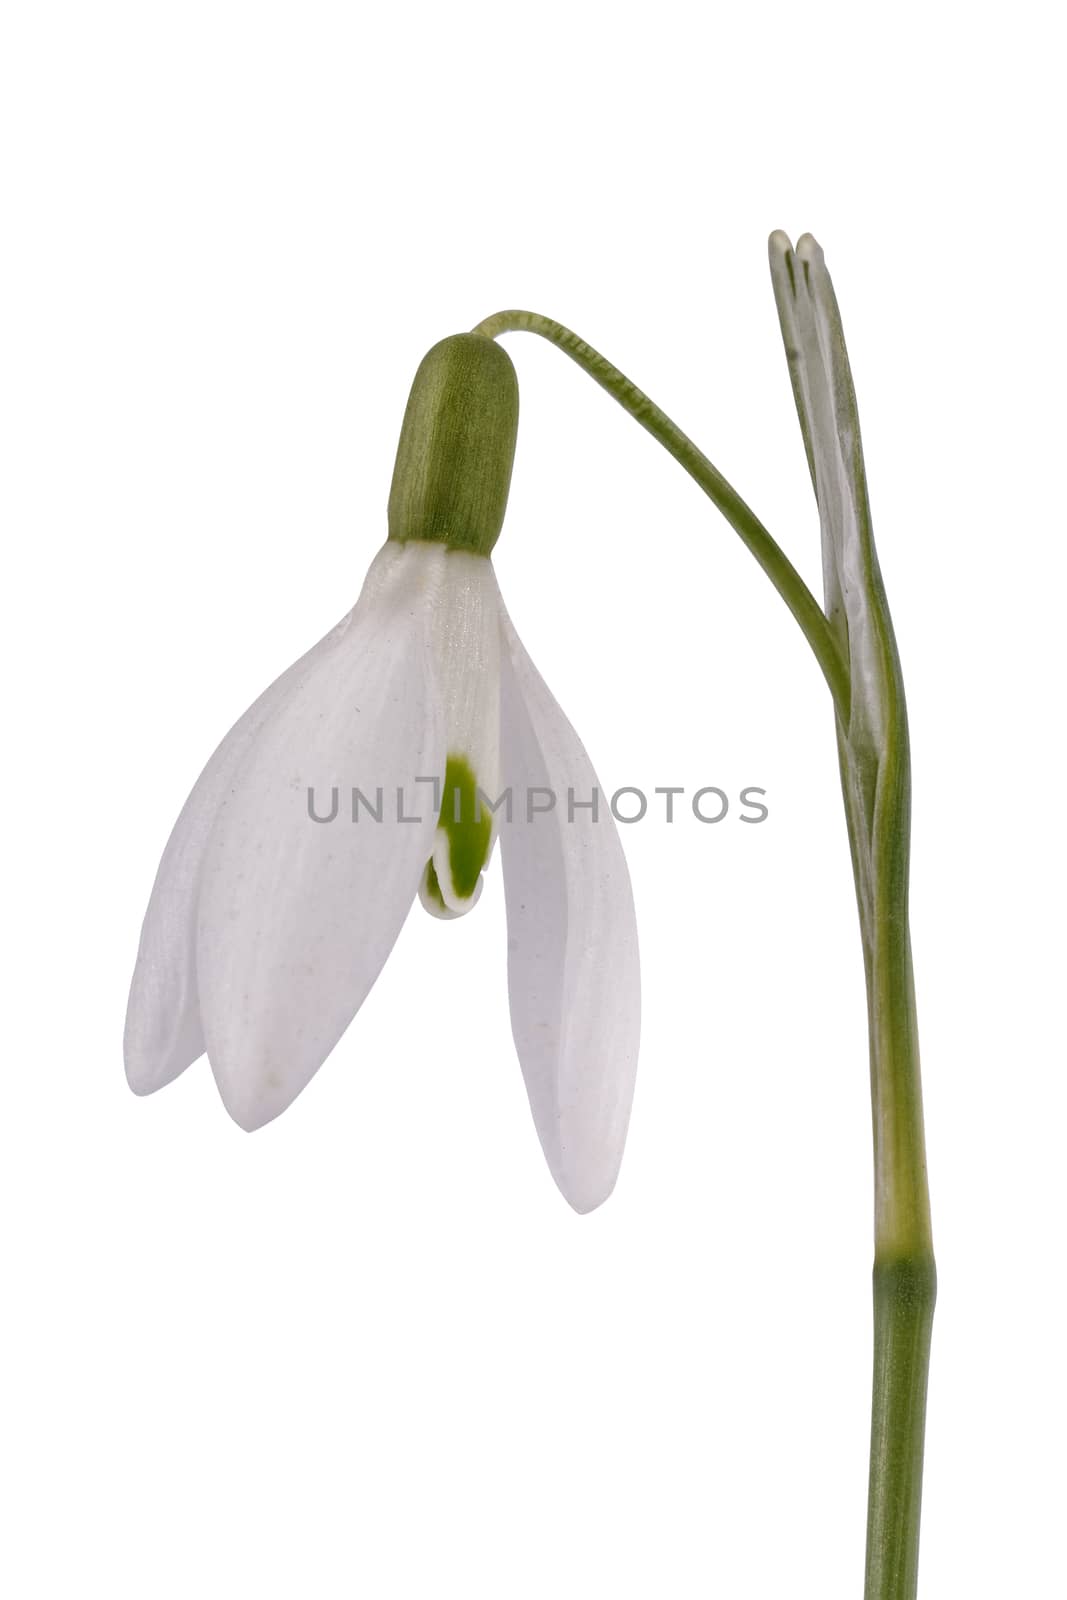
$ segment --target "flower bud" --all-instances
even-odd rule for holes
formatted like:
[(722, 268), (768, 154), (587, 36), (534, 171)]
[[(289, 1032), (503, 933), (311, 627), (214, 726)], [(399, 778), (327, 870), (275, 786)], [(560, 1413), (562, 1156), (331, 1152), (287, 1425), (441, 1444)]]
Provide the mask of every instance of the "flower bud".
[(445, 338), (428, 352), (418, 368), (407, 404), (398, 447), (388, 508), (389, 538), (401, 541), (420, 540), (446, 543), (449, 547), (488, 556), (501, 531), (510, 483), (518, 421), (518, 386), (513, 364), (503, 349), (485, 335), (466, 333)]

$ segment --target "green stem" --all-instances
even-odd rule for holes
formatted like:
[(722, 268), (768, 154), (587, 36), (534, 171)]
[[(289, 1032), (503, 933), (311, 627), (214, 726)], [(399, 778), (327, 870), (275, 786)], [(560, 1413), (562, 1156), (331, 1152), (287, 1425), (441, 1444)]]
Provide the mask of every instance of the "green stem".
[(603, 388), (677, 460), (723, 514), (771, 580), (806, 636), (830, 689), (838, 713), (847, 725), (849, 702), (849, 674), (843, 655), (818, 602), (762, 522), (711, 462), (676, 424), (619, 370), (564, 325), (536, 313), (510, 309), (483, 320), (473, 331), (492, 338), (511, 331), (530, 331), (556, 345)]
[(927, 1384), (936, 1281), (929, 1208), (914, 994), (906, 906), (877, 908), (868, 974), (876, 1196), (876, 1242), (874, 1272), (874, 1346), (865, 1600), (914, 1600), (917, 1582)]
[[(914, 1600), (917, 1585), (927, 1384), (936, 1281), (929, 1199), (918, 1036), (909, 927), (910, 812), (910, 751), (902, 674), (889, 611), (876, 563), (872, 563), (875, 599), (870, 618), (880, 640), (885, 727), (875, 766), (873, 810), (867, 813), (871, 856), (858, 862), (857, 893), (869, 916), (865, 952), (868, 996), (875, 1183), (874, 1344), (865, 1600)], [(845, 802), (850, 834), (862, 832), (863, 786), (846, 785)]]
[[(892, 776), (908, 746), (905, 736), (889, 738), (882, 768), (875, 836), (884, 871), (874, 883), (863, 824), (862, 789), (850, 781), (848, 744), (839, 737), (843, 788), (860, 917), (868, 1001), (875, 1188), (874, 1345), (868, 1501), (865, 1600), (914, 1600), (917, 1581), (927, 1381), (936, 1284), (928, 1195), (917, 1031), (907, 913), (907, 772)], [(886, 783), (896, 790), (896, 804), (887, 804)]]
[(927, 1380), (936, 1283), (933, 1258), (912, 1258), (876, 1262), (874, 1273), (874, 1362), (865, 1595), (866, 1600), (914, 1600), (917, 1581)]

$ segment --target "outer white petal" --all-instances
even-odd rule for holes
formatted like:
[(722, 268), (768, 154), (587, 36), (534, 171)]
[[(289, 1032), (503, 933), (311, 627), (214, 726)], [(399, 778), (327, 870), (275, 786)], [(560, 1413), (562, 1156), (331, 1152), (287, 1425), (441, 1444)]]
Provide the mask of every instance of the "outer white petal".
[(195, 962), (197, 900), (204, 849), (221, 804), (261, 727), (319, 656), (330, 648), (347, 622), (347, 618), (268, 687), (227, 734), (209, 760), (180, 813), (161, 858), (142, 929), (128, 1004), (124, 1041), (125, 1066), (130, 1087), (138, 1094), (152, 1093), (174, 1079), (204, 1051)]
[[(640, 1031), (640, 987), (637, 930), (628, 871), (614, 820), (585, 750), (534, 667), (505, 614), (501, 671), (503, 781), (513, 789), (513, 817), (500, 831), (508, 926), (510, 1003), (513, 1033), (537, 1130), (552, 1174), (565, 1197), (578, 1212), (593, 1210), (611, 1194), (621, 1162), (633, 1094)], [(554, 809), (528, 820), (526, 799), (529, 789), (551, 790), (558, 798)], [(600, 793), (598, 819), (588, 810), (569, 807), (568, 798), (587, 800)]]
[(401, 553), (397, 546), (386, 545), (371, 565), (356, 608), (264, 691), (232, 728), (210, 758), (181, 811), (162, 855), (144, 921), (128, 1004), (124, 1041), (125, 1068), (131, 1088), (140, 1095), (153, 1092), (174, 1079), (205, 1050), (201, 1025), (196, 968), (197, 902), (206, 843), (221, 805), (260, 730), (317, 661), (337, 644), (357, 615), (367, 610), (398, 569)]
[[(428, 855), (436, 818), (427, 788), (415, 780), (443, 769), (444, 729), (428, 670), (426, 616), (439, 580), (443, 550), (410, 544), (396, 553), (394, 570), (371, 606), (360, 608), (333, 648), (315, 662), (262, 728), (215, 823), (207, 848), (201, 891), (197, 964), (204, 1032), (211, 1064), (227, 1110), (247, 1130), (260, 1126), (284, 1110), (328, 1056), (372, 986), (404, 922)], [(353, 785), (372, 799), (382, 789), (382, 820), (376, 823), (364, 810), (354, 823), (350, 799)], [(339, 812), (332, 822), (311, 821), (307, 789), (314, 788), (318, 814), (329, 815), (328, 796), (339, 788)]]

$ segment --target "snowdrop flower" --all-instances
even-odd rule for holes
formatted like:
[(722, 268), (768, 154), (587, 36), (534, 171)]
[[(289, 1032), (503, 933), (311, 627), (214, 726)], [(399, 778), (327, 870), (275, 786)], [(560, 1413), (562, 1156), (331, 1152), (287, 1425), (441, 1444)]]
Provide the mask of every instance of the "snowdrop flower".
[(519, 409), (514, 368), (503, 350), (483, 335), (460, 335), (436, 345), (419, 368), (405, 415), (389, 507), (389, 538), (371, 565), (355, 608), (265, 691), (223, 739), (192, 790), (164, 850), (143, 927), (126, 1022), (125, 1057), (129, 1085), (141, 1095), (165, 1086), (206, 1050), (224, 1105), (242, 1128), (257, 1129), (287, 1108), (337, 1044), (377, 978), (415, 898), (442, 919), (462, 915), (474, 906), (499, 833), (505, 886), (511, 1026), (537, 1130), (554, 1180), (575, 1210), (590, 1211), (611, 1193), (621, 1160), (633, 1089), (639, 1034), (639, 979), (636, 927), (627, 867), (608, 805), (582, 806), (601, 790), (586, 752), (527, 655), (504, 609), (490, 557), (504, 517)]

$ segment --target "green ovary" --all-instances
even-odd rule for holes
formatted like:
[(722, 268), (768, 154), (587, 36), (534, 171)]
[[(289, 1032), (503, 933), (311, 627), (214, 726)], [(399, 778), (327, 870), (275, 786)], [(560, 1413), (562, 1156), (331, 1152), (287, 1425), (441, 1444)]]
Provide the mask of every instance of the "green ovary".
[(438, 826), (448, 838), (450, 874), (453, 893), (458, 899), (468, 899), (474, 894), (489, 854), (492, 832), (492, 817), (478, 800), (476, 776), (465, 756), (452, 754), (448, 756)]

